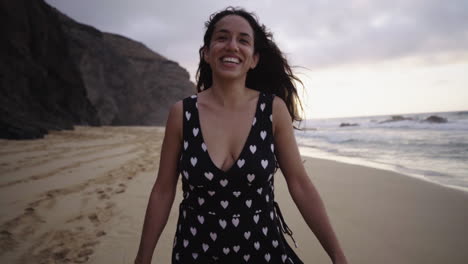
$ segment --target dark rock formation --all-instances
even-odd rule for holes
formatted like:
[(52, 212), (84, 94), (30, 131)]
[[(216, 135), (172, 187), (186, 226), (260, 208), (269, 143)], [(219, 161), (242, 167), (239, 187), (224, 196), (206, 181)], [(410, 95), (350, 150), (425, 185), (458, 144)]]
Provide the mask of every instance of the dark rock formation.
[(430, 116), (423, 120), (423, 122), (436, 123), (447, 123), (447, 119), (445, 118), (433, 115)]
[(383, 123), (394, 122), (408, 120), (414, 120), (413, 118), (401, 116), (399, 115), (398, 115), (391, 116), (391, 119), (385, 120), (377, 123), (379, 123), (379, 124)]
[(103, 33), (92, 27), (78, 23), (62, 14), (59, 14), (63, 29), (68, 37), (69, 45), (73, 59), (80, 70), (90, 100), (97, 110), (99, 119), (103, 125), (164, 125), (170, 105), (176, 101), (195, 92), (194, 84), (189, 81), (189, 73), (177, 64), (155, 53), (142, 44), (116, 34)]
[(1, 58), (0, 65), (1, 86), (0, 91), (0, 138), (17, 139), (29, 139), (41, 137), (49, 130), (72, 129), (74, 124), (93, 125), (99, 124), (95, 110), (87, 98), (85, 89), (79, 72), (73, 64), (66, 42), (66, 36), (61, 29), (57, 16), (51, 12), (51, 8), (42, 1), (17, 0), (13, 1), (0, 0), (0, 24), (2, 28), (2, 39), (0, 49)]
[(339, 127), (343, 127), (354, 126), (359, 126), (359, 124), (355, 123), (341, 123)]
[(0, 111), (0, 138), (13, 138), (20, 139), (41, 137), (51, 129), (72, 129), (74, 124), (87, 125), (163, 125), (166, 118), (169, 106), (176, 101), (195, 92), (194, 86), (189, 80), (189, 74), (176, 63), (153, 52), (142, 44), (120, 36), (102, 32), (92, 27), (75, 22), (40, 0), (33, 1), (21, 0), (10, 1), (0, 0), (1, 26), (4, 40), (0, 47), (2, 58), (0, 65), (1, 86)]

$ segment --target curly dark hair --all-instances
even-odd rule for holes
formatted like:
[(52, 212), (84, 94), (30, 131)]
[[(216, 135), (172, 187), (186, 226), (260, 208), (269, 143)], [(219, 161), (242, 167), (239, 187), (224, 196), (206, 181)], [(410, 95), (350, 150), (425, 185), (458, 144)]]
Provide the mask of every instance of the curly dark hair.
[(228, 7), (221, 11), (213, 13), (205, 24), (206, 31), (203, 40), (203, 45), (199, 50), (200, 60), (196, 75), (197, 83), (197, 91), (200, 92), (212, 86), (212, 71), (209, 64), (203, 59), (203, 50), (209, 47), (216, 23), (224, 17), (230, 15), (237, 15), (247, 20), (254, 32), (254, 52), (258, 53), (260, 58), (256, 67), (247, 73), (246, 82), (246, 86), (255, 90), (268, 92), (280, 97), (285, 101), (293, 122), (302, 120), (299, 114), (299, 106), (302, 110), (302, 104), (298, 96), (297, 89), (293, 82), (296, 81), (303, 85), (300, 79), (294, 75), (285, 57), (273, 40), (272, 33), (268, 31), (266, 27), (258, 22), (257, 16), (253, 13), (248, 12), (242, 8)]

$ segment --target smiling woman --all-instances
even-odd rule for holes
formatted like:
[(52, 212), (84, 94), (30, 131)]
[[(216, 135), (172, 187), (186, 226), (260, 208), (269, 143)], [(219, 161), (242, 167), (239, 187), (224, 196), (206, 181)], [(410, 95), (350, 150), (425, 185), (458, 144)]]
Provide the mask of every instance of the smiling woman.
[(168, 118), (157, 179), (150, 197), (138, 253), (135, 263), (150, 263), (155, 246), (167, 221), (174, 199), (179, 173), (182, 177), (183, 199), (179, 207), (179, 215), (173, 243), (172, 263), (278, 263), (299, 264), (303, 262), (286, 241), (284, 234), (292, 236), (274, 196), (274, 173), (280, 168), (286, 180), (291, 195), (304, 219), (320, 241), (334, 263), (343, 264), (347, 262), (331, 227), (322, 201), (304, 168), (294, 136), (292, 121), (299, 120), (297, 91), (294, 83), (296, 79), (286, 60), (264, 27), (260, 25), (254, 15), (242, 9), (228, 8), (212, 15), (206, 25), (204, 44), (200, 49), (200, 62), (197, 77), (198, 93), (177, 102), (172, 107)]

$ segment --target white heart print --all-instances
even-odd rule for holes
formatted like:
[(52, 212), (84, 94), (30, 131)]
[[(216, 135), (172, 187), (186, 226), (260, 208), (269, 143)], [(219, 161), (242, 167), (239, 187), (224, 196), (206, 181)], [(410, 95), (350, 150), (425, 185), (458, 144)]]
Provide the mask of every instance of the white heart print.
[(272, 243), (273, 247), (276, 248), (278, 246), (279, 242), (277, 240), (273, 240)]
[(213, 173), (209, 172), (205, 172), (204, 174), (207, 179), (211, 181), (213, 178)]
[(199, 222), (201, 223), (199, 224), (203, 224), (204, 222), (204, 216), (199, 215), (197, 217)]
[(250, 145), (249, 148), (252, 154), (254, 154), (255, 153), (257, 148), (256, 145)]
[(198, 198), (198, 202), (200, 206), (205, 202), (204, 198), (200, 197)]
[(229, 248), (223, 248), (223, 251), (225, 255), (229, 254), (230, 250)]
[(227, 200), (224, 200), (220, 202), (221, 206), (225, 209), (228, 207), (229, 203)]
[(197, 233), (197, 229), (195, 227), (191, 227), (190, 230), (193, 236), (195, 236)]
[(224, 229), (226, 228), (227, 222), (225, 220), (221, 219), (219, 221), (220, 226)]
[(217, 234), (212, 232), (210, 232), (210, 236), (213, 241), (216, 241), (217, 237)]
[(253, 218), (255, 223), (257, 224), (259, 220), (259, 216), (257, 213), (256, 216), (255, 214)]
[(203, 242), (202, 247), (204, 252), (205, 252), (209, 249), (209, 245), (204, 243)]
[(226, 185), (227, 187), (228, 181), (227, 179), (222, 179), (224, 180), (220, 180), (220, 182), (221, 186), (225, 187)]
[(241, 168), (243, 168), (241, 167), (245, 164), (245, 160), (243, 159), (239, 159), (237, 162), (238, 167)]
[(192, 165), (194, 168), (197, 163), (197, 158), (195, 157), (191, 157), (191, 158), (190, 160)]
[(254, 244), (255, 249), (258, 250), (259, 250), (260, 246), (260, 244), (257, 240)]
[(249, 182), (251, 182), (255, 179), (255, 175), (253, 174), (247, 174), (247, 178)]

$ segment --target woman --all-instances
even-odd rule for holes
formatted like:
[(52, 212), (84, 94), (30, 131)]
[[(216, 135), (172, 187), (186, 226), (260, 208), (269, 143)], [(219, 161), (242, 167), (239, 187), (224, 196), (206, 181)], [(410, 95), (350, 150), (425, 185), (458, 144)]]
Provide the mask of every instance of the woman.
[(299, 120), (297, 91), (292, 81), (297, 79), (292, 73), (290, 67), (264, 26), (260, 26), (254, 15), (243, 10), (231, 7), (212, 15), (206, 25), (204, 44), (200, 49), (200, 62), (197, 74), (197, 94), (180, 101), (172, 106), (167, 122), (165, 136), (162, 147), (159, 171), (148, 205), (139, 250), (135, 263), (150, 263), (154, 249), (166, 223), (174, 199), (179, 172), (182, 176), (183, 200), (180, 205), (171, 263), (303, 263), (284, 239), (283, 232), (292, 235), (282, 216), (278, 205), (274, 200), (274, 173), (279, 167), (285, 176), (290, 194), (308, 225), (317, 237), (335, 264), (347, 262), (331, 227), (320, 197), (304, 169), (294, 136), (292, 121)]

